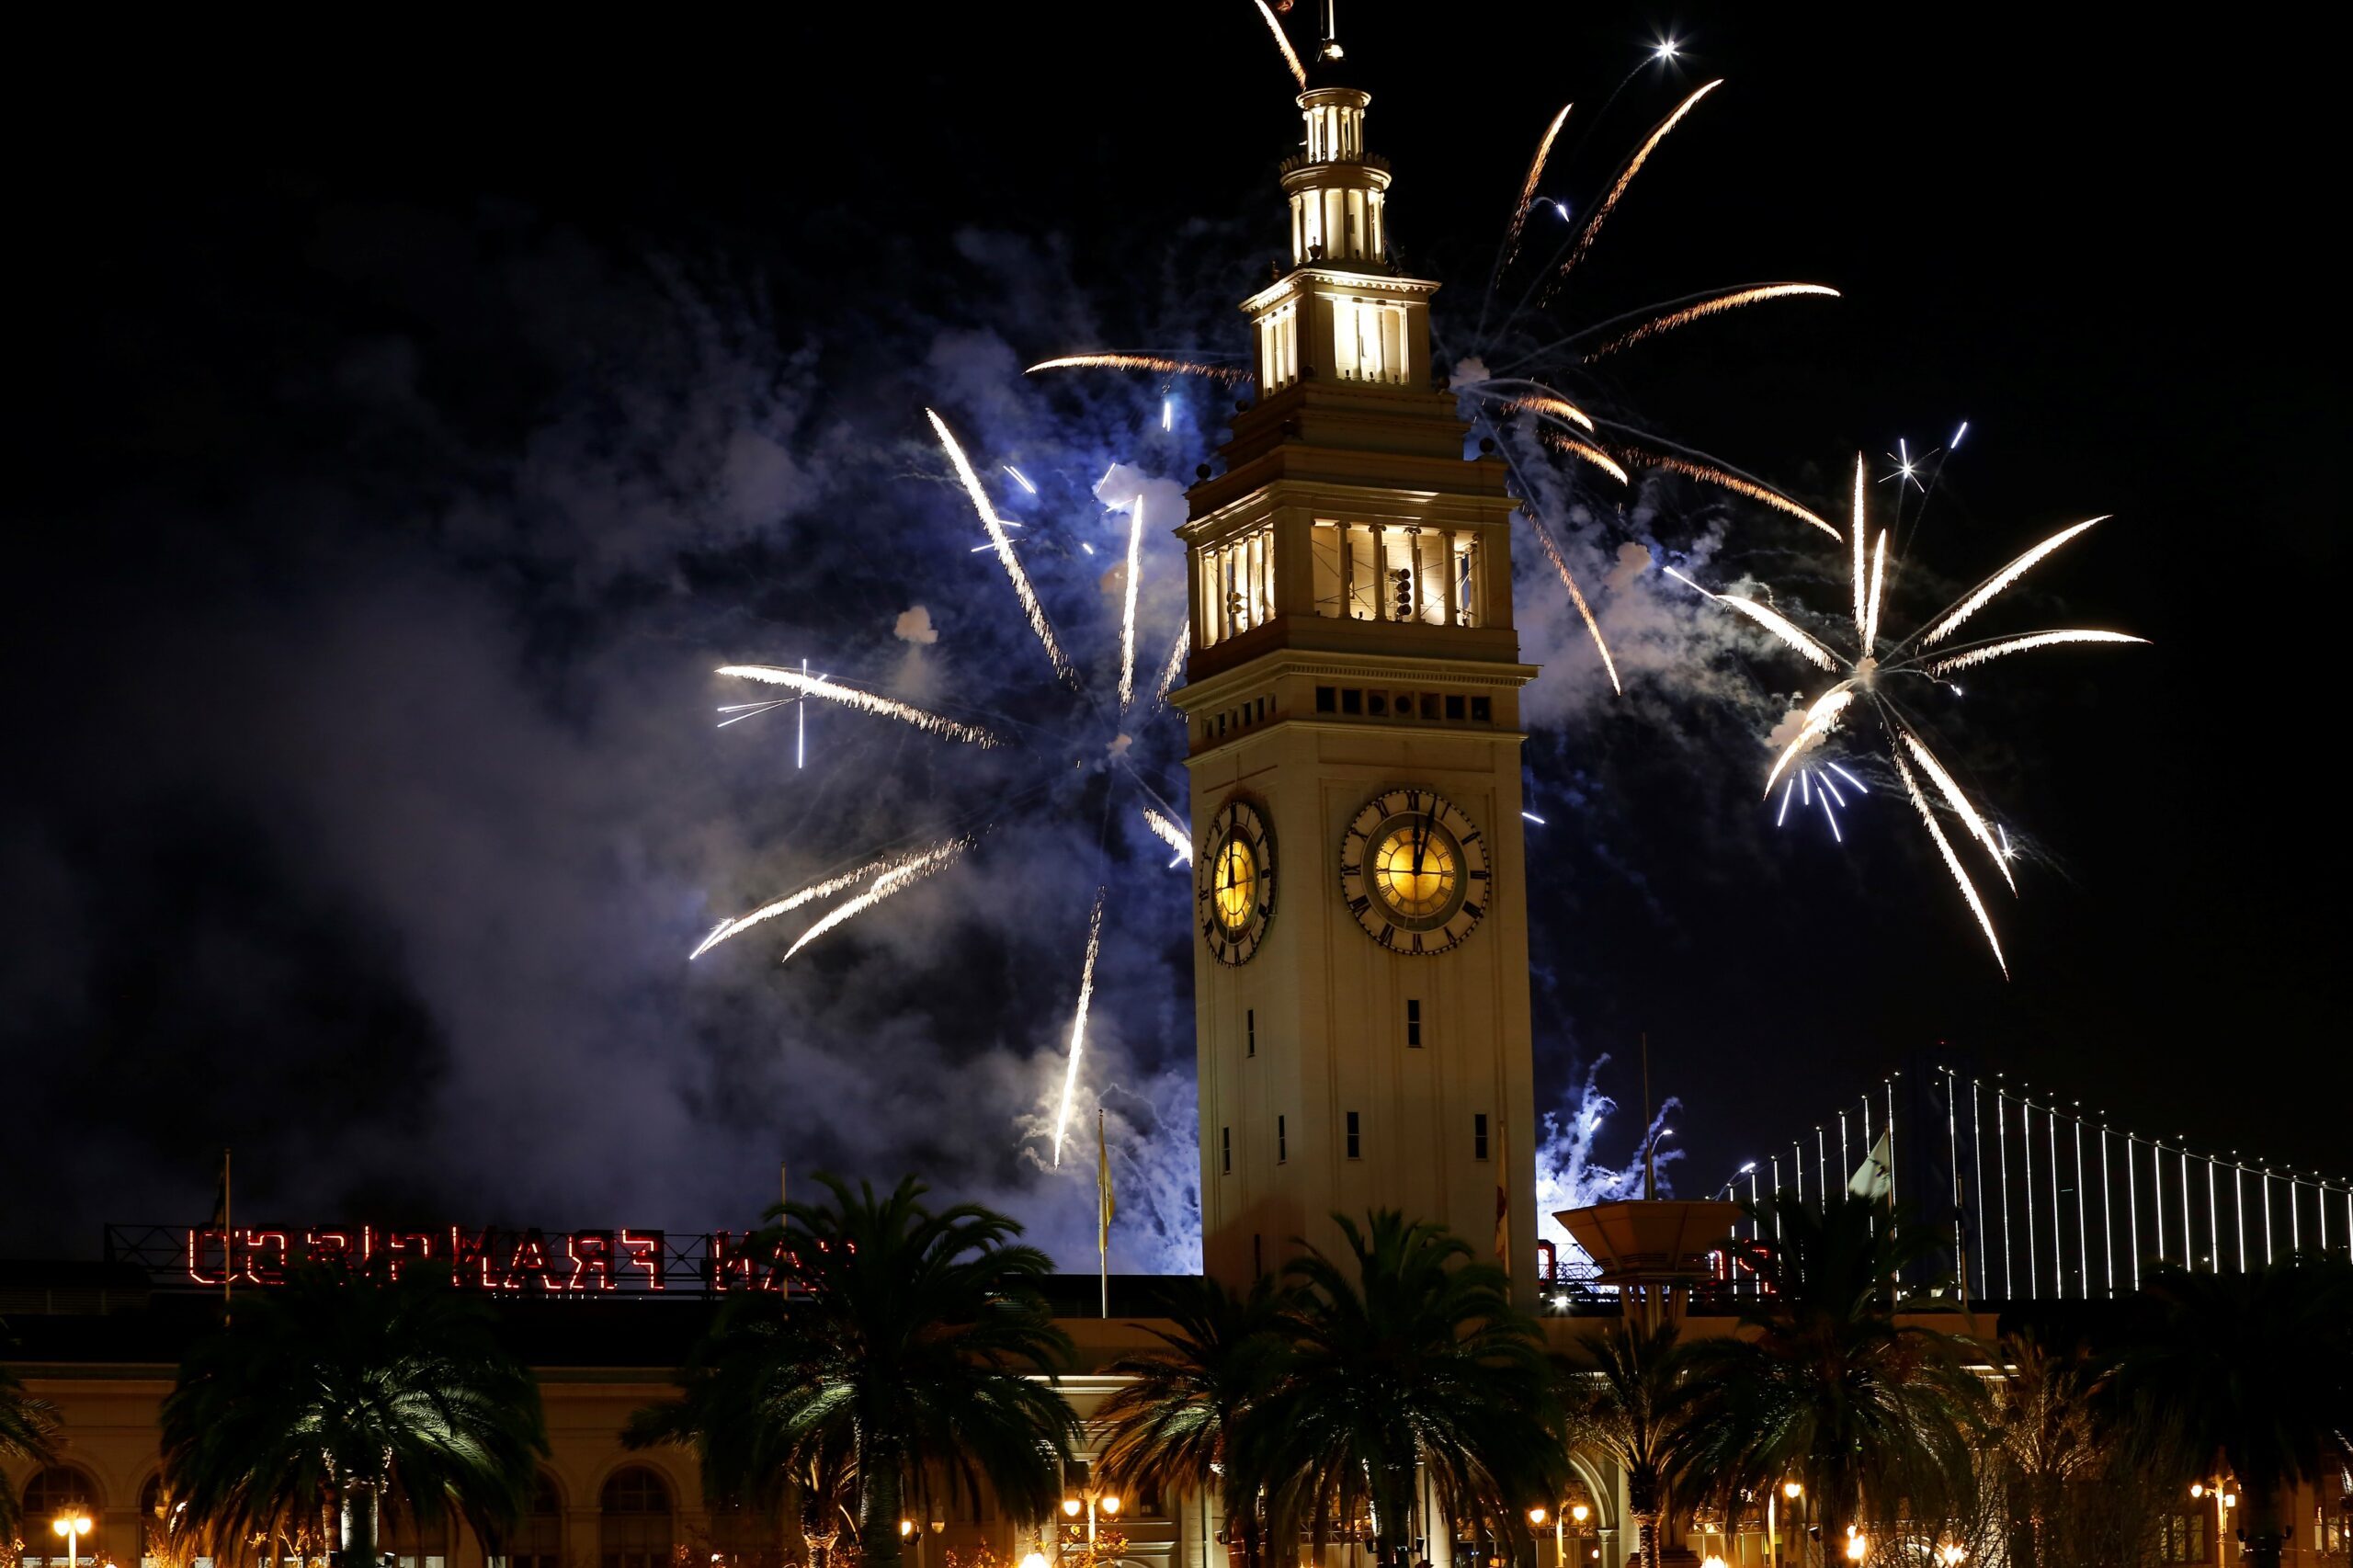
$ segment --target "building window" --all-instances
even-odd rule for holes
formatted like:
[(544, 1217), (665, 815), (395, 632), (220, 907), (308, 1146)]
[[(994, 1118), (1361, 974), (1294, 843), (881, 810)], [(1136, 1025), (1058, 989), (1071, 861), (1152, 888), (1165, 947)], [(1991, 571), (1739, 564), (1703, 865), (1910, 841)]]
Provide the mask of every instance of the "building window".
[(1367, 710), (1370, 716), (1378, 717), (1386, 717), (1388, 712), (1388, 698), (1385, 693), (1372, 692), (1368, 694), (1368, 704)]
[(1421, 716), (1425, 721), (1437, 722), (1440, 717), (1440, 698), (1438, 694), (1425, 693), (1420, 697), (1420, 709)]
[(2211, 1561), (2208, 1542), (2211, 1517), (2206, 1509), (2167, 1513), (2160, 1519), (2158, 1560), (2165, 1564), (2190, 1564), (2204, 1563)]
[(1492, 722), (1492, 700), (1486, 697), (1472, 697), (1470, 700), (1471, 718), (1473, 722), (1484, 723)]
[(605, 1483), (600, 1497), (600, 1568), (669, 1568), (673, 1541), (672, 1505), (668, 1490), (659, 1476), (650, 1470), (634, 1466), (620, 1471)]
[(1285, 1116), (1278, 1115), (1278, 1164), (1287, 1161), (1287, 1129)]
[(1409, 1048), (1419, 1048), (1423, 1045), (1422, 1033), (1421, 1004), (1418, 999), (1407, 999), (1405, 1006), (1406, 1043)]
[(1410, 721), (1415, 715), (1415, 700), (1413, 693), (1398, 693), (1395, 701), (1395, 714), (1401, 720)]
[(1485, 1162), (1489, 1157), (1489, 1116), (1485, 1113), (1473, 1113), (1473, 1151), (1475, 1159)]
[(1245, 1056), (1255, 1057), (1256, 1050), (1255, 1009), (1245, 1009)]
[(529, 1508), (512, 1535), (497, 1536), (485, 1543), (489, 1560), (499, 1568), (563, 1568), (563, 1510), (553, 1481), (543, 1471), (538, 1474)]
[[(22, 1497), (23, 1524), (19, 1532), (26, 1538), (20, 1562), (24, 1568), (44, 1568), (48, 1563), (62, 1568), (68, 1562), (64, 1540), (51, 1531), (50, 1522), (61, 1514), (78, 1513), (90, 1517), (92, 1532), (79, 1538), (74, 1551), (82, 1561), (96, 1562), (105, 1558), (103, 1520), (95, 1484), (87, 1474), (71, 1466), (54, 1465), (40, 1470), (26, 1483)], [(54, 1556), (42, 1555), (54, 1550)]]
[(1221, 1128), (1222, 1174), (1231, 1175), (1232, 1167), (1232, 1142), (1230, 1127)]
[(1363, 692), (1357, 688), (1347, 688), (1341, 692), (1341, 710), (1344, 715), (1360, 715), (1363, 709)]
[(1444, 699), (1445, 718), (1451, 722), (1461, 722), (1465, 717), (1465, 698), (1459, 694), (1449, 694)]
[(1359, 1111), (1350, 1110), (1346, 1113), (1346, 1156), (1350, 1159), (1360, 1159), (1360, 1127)]
[(1316, 711), (1320, 713), (1328, 713), (1336, 711), (1336, 688), (1327, 686), (1320, 686), (1316, 687), (1315, 703)]

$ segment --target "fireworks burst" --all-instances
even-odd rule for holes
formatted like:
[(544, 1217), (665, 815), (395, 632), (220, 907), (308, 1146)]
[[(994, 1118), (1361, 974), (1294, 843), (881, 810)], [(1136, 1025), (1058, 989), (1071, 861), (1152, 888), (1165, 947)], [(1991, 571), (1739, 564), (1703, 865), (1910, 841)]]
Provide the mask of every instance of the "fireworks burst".
[(1776, 828), (1786, 825), (1794, 804), (1802, 814), (1819, 807), (1835, 842), (1844, 844), (1838, 813), (1850, 805), (1850, 795), (1860, 796), (1869, 792), (1862, 780), (1839, 764), (1825, 761), (1819, 767), (1804, 766), (1782, 786), (1782, 797), (1776, 816)]
[(1669, 574), (1757, 624), (1808, 662), (1841, 677), (1812, 701), (1794, 736), (1776, 757), (1767, 776), (1764, 795), (1783, 790), (1779, 820), (1786, 820), (1793, 789), (1812, 801), (1819, 790), (1827, 797), (1822, 809), (1837, 833), (1835, 804), (1844, 804), (1821, 770), (1829, 768), (1859, 790), (1859, 780), (1835, 764), (1803, 765), (1783, 784), (1782, 776), (1830, 736), (1859, 704), (1876, 718), (1883, 751), (2006, 976), (2006, 965), (1991, 915), (1919, 779), (1924, 775), (1949, 813), (1960, 821), (2015, 893), (2007, 832), (1987, 818), (1921, 736), (1922, 724), (1905, 711), (1897, 693), (1909, 681), (1938, 685), (1949, 672), (2015, 653), (2075, 643), (2141, 643), (2147, 640), (2131, 634), (2090, 629), (2059, 629), (1995, 638), (1935, 653), (1927, 652), (2053, 552), (2105, 518), (2094, 518), (2060, 530), (2005, 565), (1906, 637), (1884, 642), (1879, 628), (1890, 581), (1890, 528), (1881, 528), (1868, 547), (1864, 463), (1859, 454), (1855, 472), (1850, 563), (1852, 649), (1843, 652), (1806, 631), (1782, 611), (1745, 597), (1713, 593), (1672, 570)]
[[(790, 687), (807, 697), (820, 698), (867, 712), (893, 719), (944, 737), (983, 747), (1003, 745), (1003, 740), (985, 727), (956, 721), (887, 697), (835, 683), (826, 677), (770, 665), (732, 665), (719, 667), (716, 674)], [(765, 710), (782, 703), (733, 705), (722, 710), (737, 714), (729, 723), (756, 715), (744, 709)]]

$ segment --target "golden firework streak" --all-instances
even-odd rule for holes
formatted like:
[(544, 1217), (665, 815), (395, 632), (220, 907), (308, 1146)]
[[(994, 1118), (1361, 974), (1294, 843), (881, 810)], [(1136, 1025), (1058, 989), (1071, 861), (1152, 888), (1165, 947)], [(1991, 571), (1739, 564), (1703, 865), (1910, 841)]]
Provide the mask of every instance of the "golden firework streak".
[(1183, 862), (1189, 865), (1193, 860), (1193, 846), (1185, 830), (1165, 814), (1155, 809), (1148, 807), (1142, 812), (1148, 826), (1154, 834), (1171, 847)]
[(1627, 165), (1600, 203), (1597, 206), (1576, 241), (1573, 251), (1559, 271), (1563, 275), (1574, 267), (1590, 247), (1600, 228), (1648, 158), (1663, 140), (1704, 97), (1723, 83), (1718, 78), (1695, 91), (1654, 130)]
[(1861, 628), (1861, 653), (1864, 658), (1875, 657), (1885, 581), (1885, 566), (1889, 532), (1882, 528), (1874, 548), (1866, 617)]
[(984, 748), (1004, 744), (1002, 738), (983, 727), (962, 722), (877, 694), (837, 684), (825, 677), (807, 675), (800, 671), (764, 665), (734, 665), (718, 667), (716, 674), (790, 687), (807, 696), (817, 697), (873, 714), (892, 718), (934, 733)]
[(1530, 164), (1507, 232), (1502, 266), (1508, 267), (1517, 255), (1529, 210), (1533, 201), (1553, 143), (1573, 107), (1573, 103), (1564, 105), (1552, 121), (1541, 137)]
[(1257, 8), (1271, 32), (1288, 67), (1299, 86), (1304, 88), (1307, 85), (1307, 75), (1276, 15), (1264, 0), (1256, 0)]
[(2006, 979), (2007, 971), (1992, 922), (1975, 889), (1899, 750), (1891, 747), (1889, 755), (1910, 798), (1978, 921)]
[(714, 947), (760, 923), (839, 892), (892, 868), (897, 862), (885, 858), (808, 886), (741, 916), (720, 923), (689, 955), (691, 962)]
[(2078, 535), (2109, 517), (2105, 514), (2067, 528), (2029, 550), (1977, 586), (1921, 635), (1921, 645), (1930, 647), (1949, 634), (1984, 605), (2019, 579), (2039, 562)]
[(1899, 722), (1894, 725), (1898, 738), (1935, 785), (1949, 807), (1993, 859), (2015, 895), (2017, 889), (2006, 860), (1991, 827), (1986, 824), (1956, 782), (1915, 732)]
[(1549, 433), (1544, 437), (1549, 444), (1602, 470), (1621, 484), (1629, 483), (1628, 472), (1610, 456), (1589, 444), (1568, 437)]
[(1135, 639), (1144, 506), (1141, 494), (1133, 498), (1125, 568), (1120, 677), (1119, 684), (1119, 703), (1123, 711), (1131, 704), (1134, 687)]
[(1622, 696), (1622, 689), (1611, 653), (1595, 618), (1562, 552), (1540, 518), (1529, 511), (1529, 516), (1543, 549), (1561, 577), (1599, 653), (1615, 693)]
[(1153, 355), (1109, 352), (1065, 356), (1045, 360), (1029, 367), (1025, 374), (1054, 369), (1145, 369), (1161, 373), (1194, 375), (1233, 383), (1249, 381), (1254, 376), (1248, 369)]
[(1572, 424), (1590, 434), (1595, 430), (1594, 421), (1585, 412), (1563, 398), (1550, 393), (1505, 398), (1504, 406), (1510, 412), (1529, 412)]
[(837, 906), (810, 926), (787, 950), (780, 962), (789, 962), (791, 958), (820, 937), (943, 867), (970, 846), (970, 838), (957, 838), (896, 862), (878, 876), (870, 889)]
[(1629, 454), (1640, 466), (1658, 468), (1722, 488), (1790, 515), (1824, 532), (1835, 540), (1843, 540), (1841, 532), (1819, 515), (1769, 488), (1724, 471), (1677, 456), (1636, 451)]
[(1155, 698), (1156, 702), (1165, 702), (1178, 679), (1182, 676), (1191, 642), (1191, 629), (1188, 623), (1180, 627), (1160, 680)]
[(2148, 643), (2147, 638), (2106, 631), (2074, 629), (2050, 631), (1997, 640), (1924, 665), (1927, 675), (1938, 677), (2017, 652), (2041, 647), (2073, 643)]
[(1798, 734), (1785, 749), (1768, 773), (1763, 793), (1768, 798), (1783, 771), (1802, 751), (1826, 735), (1853, 699), (1854, 693), (1851, 682), (1842, 682), (1826, 692), (1810, 707)]
[(1828, 648), (1777, 611), (1747, 597), (1712, 593), (1674, 568), (1665, 568), (1665, 574), (1708, 597), (1752, 619), (1815, 666), (1835, 673), (1842, 667), (1842, 661)]
[(1044, 648), (1058, 676), (1074, 689), (1078, 684), (1077, 672), (1064, 653), (1027, 574), (1014, 552), (1011, 541), (963, 451), (939, 415), (928, 407), (925, 410), (990, 539), (999, 561), (1010, 579), (1033, 630)]
[(1840, 298), (1839, 291), (1826, 286), (1799, 283), (1787, 283), (1757, 286), (1736, 290), (1656, 317), (1583, 355), (1588, 360), (1605, 357), (1652, 336), (1717, 313), (1775, 299), (1803, 296)]
[(1068, 1050), (1065, 1074), (1054, 1133), (1053, 1164), (1059, 1167), (1066, 1128), (1083, 1053), (1085, 1035), (1097, 961), (1099, 955), (1105, 890), (1098, 888), (1092, 912), (1079, 992)]

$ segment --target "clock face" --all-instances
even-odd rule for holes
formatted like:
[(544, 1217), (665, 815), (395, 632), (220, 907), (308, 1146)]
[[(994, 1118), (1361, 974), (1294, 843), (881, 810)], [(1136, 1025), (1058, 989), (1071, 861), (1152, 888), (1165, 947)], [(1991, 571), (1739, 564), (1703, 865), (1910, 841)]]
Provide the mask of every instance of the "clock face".
[(1233, 966), (1249, 961), (1262, 941), (1274, 907), (1276, 869), (1273, 835), (1263, 815), (1252, 802), (1239, 797), (1228, 800), (1212, 819), (1197, 866), (1197, 921), (1214, 958)]
[(1441, 953), (1461, 943), (1478, 925), (1489, 904), (1491, 878), (1483, 834), (1460, 808), (1431, 790), (1409, 787), (1387, 790), (1366, 803), (1350, 822), (1340, 849), (1341, 894), (1366, 932), (1391, 951), (1410, 954)]

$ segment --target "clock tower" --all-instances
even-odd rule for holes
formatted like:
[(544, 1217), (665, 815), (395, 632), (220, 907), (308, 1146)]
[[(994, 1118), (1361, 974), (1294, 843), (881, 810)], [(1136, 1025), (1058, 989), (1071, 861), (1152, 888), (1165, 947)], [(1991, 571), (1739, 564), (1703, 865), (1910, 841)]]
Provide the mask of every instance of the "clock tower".
[(1234, 416), (1221, 473), (1193, 487), (1186, 524), (1192, 634), (1188, 683), (1175, 699), (1188, 720), (1196, 879), (1194, 937), (1205, 1269), (1236, 1287), (1280, 1267), (1304, 1240), (1331, 1253), (1343, 1245), (1330, 1216), (1387, 1207), (1450, 1227), (1486, 1258), (1506, 1252), (1523, 1300), (1532, 1292), (1534, 1226), (1530, 1007), (1518, 693), (1537, 671), (1520, 661), (1511, 617), (1510, 512), (1502, 461), (1466, 455), (1467, 432), (1428, 347), (1429, 282), (1401, 276), (1385, 257), (1389, 168), (1362, 141), (1369, 94), (1329, 81), (1339, 51), (1329, 43), (1304, 93), (1305, 146), (1280, 169), (1289, 218), (1288, 267), (1243, 305), (1255, 335), (1258, 399)]

